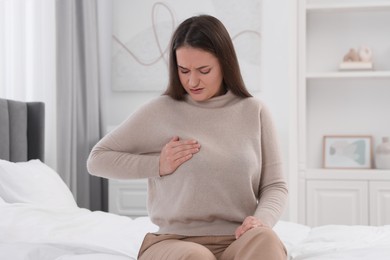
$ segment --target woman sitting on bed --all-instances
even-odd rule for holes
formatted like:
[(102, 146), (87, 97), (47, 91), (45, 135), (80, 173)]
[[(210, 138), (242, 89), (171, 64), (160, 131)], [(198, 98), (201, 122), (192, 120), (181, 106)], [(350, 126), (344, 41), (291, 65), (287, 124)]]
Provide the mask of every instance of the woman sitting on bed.
[(169, 84), (164, 94), (140, 108), (117, 128), (99, 141), (93, 149), (88, 160), (88, 169), (91, 174), (108, 178), (127, 179), (148, 178), (148, 209), (151, 220), (159, 227), (159, 232), (146, 234), (138, 258), (142, 260), (153, 259), (232, 259), (249, 260), (262, 259), (266, 260), (286, 259), (286, 252), (282, 243), (272, 229), (282, 213), (287, 195), (286, 183), (282, 173), (282, 165), (278, 147), (277, 135), (269, 112), (262, 102), (252, 97), (244, 85), (231, 38), (222, 23), (212, 16), (202, 15), (189, 18), (179, 25), (171, 38), (169, 65)]

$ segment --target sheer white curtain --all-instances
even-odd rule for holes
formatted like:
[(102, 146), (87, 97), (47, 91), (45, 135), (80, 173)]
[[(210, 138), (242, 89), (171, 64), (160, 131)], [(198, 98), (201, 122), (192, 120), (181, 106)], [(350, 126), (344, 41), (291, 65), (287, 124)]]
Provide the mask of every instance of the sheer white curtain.
[(45, 162), (52, 167), (56, 169), (56, 135), (55, 126), (56, 111), (55, 98), (56, 94), (55, 35), (55, 4), (54, 0), (0, 0), (0, 97), (10, 99), (26, 101), (41, 101), (45, 102), (46, 110)]
[(100, 132), (101, 126), (100, 113), (99, 50), (98, 37), (97, 0), (0, 0), (0, 97), (10, 99), (26, 101), (44, 101), (46, 108), (45, 162), (59, 173), (70, 188), (80, 206), (96, 210), (106, 210), (106, 186), (101, 179), (89, 175), (86, 168), (86, 161), (91, 148), (101, 137)]

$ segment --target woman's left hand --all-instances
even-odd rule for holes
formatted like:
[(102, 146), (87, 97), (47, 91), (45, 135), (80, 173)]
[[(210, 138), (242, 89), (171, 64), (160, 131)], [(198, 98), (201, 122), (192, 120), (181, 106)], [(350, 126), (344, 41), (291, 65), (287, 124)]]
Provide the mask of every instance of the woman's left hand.
[(240, 226), (236, 229), (235, 234), (236, 239), (237, 239), (247, 231), (253, 228), (257, 227), (261, 227), (265, 226), (262, 221), (253, 216), (249, 216), (245, 218), (245, 219), (241, 226)]

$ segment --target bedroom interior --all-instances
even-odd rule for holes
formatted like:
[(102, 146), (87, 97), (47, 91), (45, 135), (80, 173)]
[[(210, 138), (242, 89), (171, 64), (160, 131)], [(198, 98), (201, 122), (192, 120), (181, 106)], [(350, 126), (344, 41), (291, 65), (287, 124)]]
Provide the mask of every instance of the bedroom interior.
[[(147, 217), (146, 200), (146, 182), (142, 180), (122, 181), (93, 178), (86, 172), (85, 163), (89, 151), (99, 138), (116, 126), (141, 105), (159, 95), (160, 91), (124, 90), (118, 91), (113, 88), (111, 74), (112, 58), (113, 2), (108, 0), (70, 1), (37, 0), (33, 7), (27, 3), (4, 0), (0, 2), (0, 16), (5, 18), (0, 23), (0, 56), (0, 70), (6, 71), (0, 79), (0, 259), (135, 259), (144, 235), (157, 229)], [(390, 15), (390, 0), (349, 0), (335, 1), (313, 0), (278, 1), (250, 1), (261, 3), (261, 87), (253, 94), (268, 103), (274, 115), (280, 137), (290, 192), (288, 206), (281, 220), (274, 228), (287, 247), (290, 259), (390, 259), (390, 169), (378, 163), (378, 150), (383, 151), (385, 163), (390, 150), (382, 145), (382, 138), (390, 136), (390, 124), (386, 117), (390, 109), (389, 97), (390, 69), (390, 37), (387, 33)], [(346, 54), (352, 47), (357, 51), (369, 47), (369, 65), (358, 63), (364, 59), (364, 53), (352, 64), (342, 64)], [(350, 141), (362, 143), (365, 162), (350, 160)], [(348, 150), (347, 154), (327, 162), (324, 158), (341, 151), (337, 149)], [(14, 24), (20, 33), (12, 33), (9, 24)]]

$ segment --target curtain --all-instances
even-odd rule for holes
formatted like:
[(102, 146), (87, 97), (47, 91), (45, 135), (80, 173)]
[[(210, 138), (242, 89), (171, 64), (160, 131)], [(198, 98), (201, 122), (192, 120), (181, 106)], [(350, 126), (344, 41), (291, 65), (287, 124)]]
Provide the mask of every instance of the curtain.
[(100, 117), (101, 102), (99, 72), (99, 51), (97, 11), (97, 0), (56, 0), (57, 47), (57, 110), (58, 146), (62, 148), (58, 150), (58, 171), (69, 185), (77, 200), (79, 206), (89, 208), (93, 210), (107, 210), (107, 183), (100, 178), (89, 175), (87, 171), (86, 164), (89, 153), (93, 146), (101, 137), (102, 121)]
[(91, 148), (101, 137), (102, 122), (100, 118), (101, 112), (99, 72), (99, 52), (97, 20), (97, 0), (0, 0), (0, 97), (24, 101), (44, 101), (46, 110), (45, 117), (45, 162), (59, 173), (72, 191), (79, 205), (94, 210), (107, 210), (107, 183), (98, 178), (89, 175), (86, 168), (86, 161)]
[(55, 97), (56, 93), (55, 46), (55, 9), (54, 0), (0, 0), (0, 97), (10, 99), (25, 101), (41, 101), (45, 103), (46, 110), (45, 115), (45, 163), (56, 169), (56, 114)]

